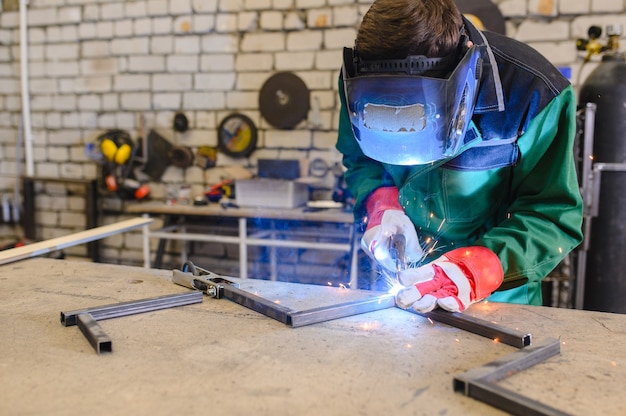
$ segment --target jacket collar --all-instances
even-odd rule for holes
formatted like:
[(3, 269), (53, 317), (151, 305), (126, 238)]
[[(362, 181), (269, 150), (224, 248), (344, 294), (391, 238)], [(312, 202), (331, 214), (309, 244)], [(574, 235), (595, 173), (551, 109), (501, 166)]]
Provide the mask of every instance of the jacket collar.
[(498, 68), (492, 49), (483, 33), (478, 29), (467, 19), (463, 17), (464, 25), (471, 41), (476, 45), (482, 45), (486, 46), (483, 60), (482, 75), (476, 103), (474, 110), (475, 113), (484, 113), (496, 111), (504, 111), (505, 107), (502, 85)]

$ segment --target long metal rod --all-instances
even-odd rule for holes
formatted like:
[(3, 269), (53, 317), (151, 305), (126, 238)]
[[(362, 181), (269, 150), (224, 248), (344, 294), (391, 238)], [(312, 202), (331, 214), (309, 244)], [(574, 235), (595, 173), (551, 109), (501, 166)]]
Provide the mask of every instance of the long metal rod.
[(223, 286), (222, 293), (223, 298), (227, 299), (253, 310), (278, 321), (291, 326), (291, 317), (292, 309), (278, 304), (272, 301), (249, 292), (240, 289), (234, 286), (227, 284)]
[(470, 316), (464, 313), (452, 313), (440, 309), (436, 309), (428, 313), (418, 314), (438, 322), (450, 325), (463, 330), (495, 340), (514, 347), (521, 348), (531, 345), (532, 341), (532, 336), (530, 333), (514, 330), (500, 326), (484, 320)]
[(290, 314), (292, 327), (298, 327), (321, 322), (384, 309), (390, 308), (395, 306), (395, 300), (393, 295), (386, 294), (381, 296), (348, 302), (331, 306), (321, 307), (300, 311), (295, 311)]
[(77, 316), (77, 324), (82, 333), (87, 339), (99, 355), (102, 352), (112, 352), (112, 341), (92, 315), (88, 313), (82, 313)]
[(203, 302), (203, 292), (195, 291), (179, 294), (162, 296), (140, 300), (119, 303), (77, 310), (62, 312), (60, 317), (61, 323), (65, 326), (72, 326), (77, 324), (77, 317), (82, 314), (89, 314), (96, 320), (102, 320), (146, 312)]
[(537, 364), (560, 353), (560, 341), (549, 338), (539, 342), (535, 345), (526, 347), (481, 367), (475, 368), (455, 377), (453, 387), (455, 391), (515, 415), (566, 415), (563, 412), (539, 402), (497, 385), (497, 382)]

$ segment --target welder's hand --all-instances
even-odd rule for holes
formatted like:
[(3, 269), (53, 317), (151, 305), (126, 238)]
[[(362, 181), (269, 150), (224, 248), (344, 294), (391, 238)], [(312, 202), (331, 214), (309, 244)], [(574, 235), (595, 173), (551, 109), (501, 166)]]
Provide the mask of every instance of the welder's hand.
[(398, 191), (396, 187), (377, 188), (368, 198), (366, 204), (368, 215), (368, 222), (366, 230), (361, 240), (361, 246), (365, 253), (383, 267), (391, 271), (396, 272), (396, 260), (391, 254), (391, 246), (390, 241), (393, 235), (404, 234), (406, 244), (403, 262), (408, 263), (420, 260), (423, 254), (414, 225), (402, 209), (398, 201)]
[(400, 307), (405, 309), (410, 307), (419, 312), (429, 312), (438, 306), (452, 312), (459, 312), (463, 311), (472, 304), (485, 298), (500, 286), (503, 280), (503, 270), (499, 258), (489, 248), (478, 246), (471, 246), (450, 251), (429, 264), (416, 268), (399, 271), (399, 282), (408, 288), (399, 291), (396, 297), (396, 304)]

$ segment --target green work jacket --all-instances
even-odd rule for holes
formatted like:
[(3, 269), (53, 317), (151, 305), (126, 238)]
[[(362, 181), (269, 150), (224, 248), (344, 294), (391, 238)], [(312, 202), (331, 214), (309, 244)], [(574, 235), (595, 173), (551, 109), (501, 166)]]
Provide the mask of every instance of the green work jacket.
[(355, 198), (354, 214), (358, 221), (366, 217), (364, 201), (378, 187), (394, 186), (398, 188), (400, 204), (415, 226), (423, 246), (429, 254), (428, 262), (452, 249), (472, 245), (486, 246), (498, 255), (504, 270), (504, 283), (489, 299), (496, 301), (538, 305), (542, 303), (541, 282), (582, 240), (582, 204), (573, 152), (576, 127), (576, 99), (572, 87), (550, 63), (526, 45), (499, 35), (480, 32), (466, 21), (473, 43), (488, 45), (479, 93), (471, 125), (465, 139), (465, 150), (456, 158), (426, 165), (406, 166), (383, 164), (364, 156), (354, 137), (346, 108), (341, 79), (339, 85), (341, 107), (337, 148), (343, 155), (346, 184)]

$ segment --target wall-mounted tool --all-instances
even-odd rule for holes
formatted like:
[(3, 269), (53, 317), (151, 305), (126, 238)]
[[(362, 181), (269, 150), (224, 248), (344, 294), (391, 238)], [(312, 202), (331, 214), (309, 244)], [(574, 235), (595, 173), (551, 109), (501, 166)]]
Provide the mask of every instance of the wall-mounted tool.
[(298, 125), (302, 120), (306, 119), (310, 108), (310, 92), (303, 80), (292, 72), (280, 72), (273, 75), (264, 82), (259, 94), (259, 108), (262, 115), (272, 126), (281, 129), (292, 129)]
[(233, 113), (224, 118), (221, 122), (218, 128), (218, 149), (226, 155), (236, 158), (241, 158), (249, 156), (256, 149), (257, 135), (257, 129), (253, 121), (248, 117), (239, 113)]

